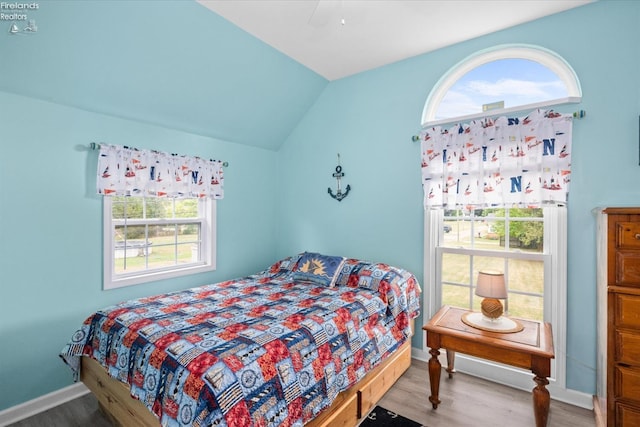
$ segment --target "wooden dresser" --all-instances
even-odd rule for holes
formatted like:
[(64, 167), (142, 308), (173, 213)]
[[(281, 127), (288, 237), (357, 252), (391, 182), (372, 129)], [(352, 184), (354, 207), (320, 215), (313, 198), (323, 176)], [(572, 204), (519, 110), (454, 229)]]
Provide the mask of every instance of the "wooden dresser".
[(619, 427), (640, 426), (640, 207), (636, 208), (606, 208), (598, 210), (598, 374), (597, 394), (594, 399), (594, 404), (598, 426)]

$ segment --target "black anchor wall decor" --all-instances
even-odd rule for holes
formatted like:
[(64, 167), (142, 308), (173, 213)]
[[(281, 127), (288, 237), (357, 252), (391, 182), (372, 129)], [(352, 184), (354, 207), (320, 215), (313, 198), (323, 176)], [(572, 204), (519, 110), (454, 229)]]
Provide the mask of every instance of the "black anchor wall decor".
[(350, 185), (347, 185), (343, 194), (341, 187), (341, 179), (346, 175), (342, 172), (342, 168), (340, 164), (340, 156), (339, 152), (337, 156), (338, 158), (338, 164), (335, 169), (335, 171), (332, 175), (337, 181), (337, 189), (336, 194), (333, 194), (332, 188), (328, 187), (328, 192), (330, 196), (338, 201), (340, 201), (346, 197), (351, 189)]

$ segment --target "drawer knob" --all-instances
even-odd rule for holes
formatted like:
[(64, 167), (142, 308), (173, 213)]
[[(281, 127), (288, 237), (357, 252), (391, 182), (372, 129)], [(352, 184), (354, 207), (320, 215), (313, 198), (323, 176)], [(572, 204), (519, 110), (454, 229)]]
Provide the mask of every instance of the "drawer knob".
[(640, 240), (640, 233), (638, 233), (634, 235), (635, 239)]

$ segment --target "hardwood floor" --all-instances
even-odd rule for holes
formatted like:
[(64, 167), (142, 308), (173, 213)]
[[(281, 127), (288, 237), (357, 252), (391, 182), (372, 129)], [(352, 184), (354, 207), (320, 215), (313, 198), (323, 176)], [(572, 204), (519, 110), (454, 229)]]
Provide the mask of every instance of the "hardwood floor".
[[(442, 402), (434, 412), (428, 402), (429, 389), (427, 363), (414, 359), (410, 368), (381, 400), (379, 405), (430, 427), (451, 427), (458, 426), (489, 427), (533, 427), (535, 423), (533, 418), (532, 397), (530, 392), (518, 390), (457, 372), (452, 380), (443, 372), (440, 388), (440, 398)], [(89, 394), (70, 402), (9, 426), (16, 427), (112, 427), (111, 423), (103, 416), (93, 395)], [(548, 423), (548, 427), (595, 427), (594, 412), (552, 400)]]
[[(535, 427), (531, 392), (519, 390), (458, 372), (450, 380), (444, 369), (441, 378), (439, 396), (441, 402), (437, 410), (432, 410), (427, 397), (430, 395), (427, 362), (412, 359), (412, 365), (381, 400), (379, 405), (429, 427), (471, 426), (476, 427)], [(593, 411), (556, 401), (551, 399), (548, 427), (595, 427), (595, 420)], [(531, 388), (535, 385), (532, 379)]]
[(90, 393), (81, 397), (16, 423), (11, 424), (6, 427), (113, 427), (112, 423), (103, 415), (94, 396)]

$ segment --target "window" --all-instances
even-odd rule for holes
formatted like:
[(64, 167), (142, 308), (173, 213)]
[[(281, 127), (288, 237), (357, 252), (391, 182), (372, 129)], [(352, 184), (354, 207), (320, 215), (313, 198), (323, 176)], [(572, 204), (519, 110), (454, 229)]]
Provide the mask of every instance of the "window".
[(215, 200), (207, 198), (197, 199), (193, 198), (181, 199), (134, 197), (104, 197), (104, 289), (110, 289), (215, 269)]
[[(478, 271), (485, 269), (504, 271), (508, 289), (508, 297), (504, 302), (510, 316), (551, 322), (554, 333), (555, 358), (549, 387), (557, 398), (571, 400), (570, 394), (565, 392), (566, 324), (567, 211), (565, 207), (547, 207), (536, 209), (508, 209), (492, 207), (472, 210), (427, 209), (425, 213), (424, 278), (424, 309), (426, 317), (430, 317), (444, 304), (478, 310), (481, 299), (474, 294)], [(478, 118), (502, 116), (508, 113), (527, 111), (548, 106), (580, 102), (582, 93), (579, 81), (571, 66), (560, 56), (544, 48), (526, 45), (511, 45), (492, 48), (473, 54), (450, 69), (435, 85), (428, 97), (423, 110), (422, 124), (424, 128), (450, 123), (458, 123)], [(455, 367), (469, 373), (527, 390), (531, 390), (531, 373), (458, 354)]]
[(534, 61), (518, 58), (509, 58), (490, 62), (473, 69), (457, 80), (444, 96), (436, 112), (436, 120), (475, 114), (496, 109), (507, 108), (544, 102), (551, 99), (559, 99), (568, 97), (567, 89), (558, 76), (548, 68)]
[(422, 126), (428, 126), (465, 120), (516, 111), (529, 110), (554, 105), (580, 102), (582, 94), (579, 81), (574, 71), (566, 61), (555, 53), (537, 46), (521, 45), (499, 46), (498, 47), (477, 53), (462, 61), (441, 78), (429, 95), (423, 111)]
[(551, 256), (544, 251), (544, 209), (492, 209), (479, 209), (466, 214), (461, 210), (445, 210), (443, 220), (443, 233), (440, 237), (437, 253), (440, 265), (441, 303), (479, 311), (481, 298), (475, 295), (475, 284), (479, 271), (496, 270), (504, 273), (509, 297), (504, 302), (506, 312), (511, 316), (543, 321), (544, 317), (544, 270), (549, 268)]
[[(474, 294), (478, 271), (486, 269), (504, 271), (508, 289), (508, 297), (504, 302), (506, 314), (510, 316), (550, 322), (553, 328), (556, 350), (556, 358), (552, 364), (551, 387), (564, 387), (564, 366), (566, 290), (566, 207), (546, 207), (539, 209), (479, 209), (466, 213), (459, 210), (432, 209), (425, 212), (425, 279), (424, 306), (430, 317), (441, 306), (447, 304), (479, 311), (481, 298)], [(461, 370), (527, 390), (531, 390), (531, 373), (525, 371), (514, 373), (512, 368), (505, 368), (493, 363), (458, 355), (455, 364)]]

